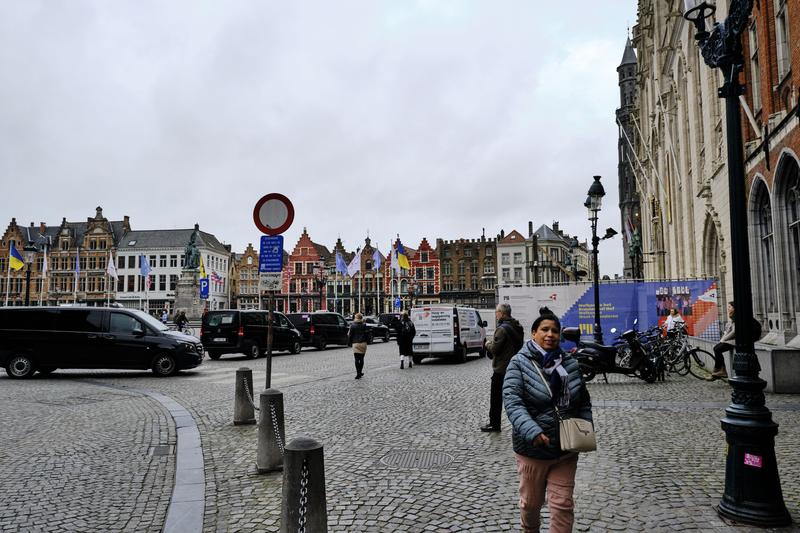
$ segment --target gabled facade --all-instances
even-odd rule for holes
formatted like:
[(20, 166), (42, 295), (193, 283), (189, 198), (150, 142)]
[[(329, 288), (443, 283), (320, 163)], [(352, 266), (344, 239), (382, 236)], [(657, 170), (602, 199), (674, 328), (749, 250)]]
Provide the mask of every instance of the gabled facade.
[(502, 230), (497, 242), (497, 258), (496, 269), (498, 280), (498, 284), (503, 285), (515, 284), (519, 285), (528, 284), (531, 282), (530, 270), (527, 265), (527, 245), (525, 237), (516, 230), (512, 230), (507, 236)]
[(282, 306), (284, 312), (308, 312), (327, 309), (326, 280), (326, 266), (329, 262), (331, 252), (324, 246), (316, 243), (311, 240), (305, 227), (293, 250), (288, 257), (288, 262), (283, 271), (283, 287), (281, 293), (281, 301), (285, 298), (285, 302)]
[(496, 271), (497, 239), (486, 238), (485, 233), (478, 239), (460, 239), (449, 241), (438, 239), (436, 248), (441, 264), (441, 283), (440, 299), (441, 303), (451, 303), (486, 309), (495, 307), (497, 278)]
[(236, 259), (231, 263), (235, 266), (231, 278), (231, 287), (234, 300), (231, 306), (240, 309), (257, 309), (261, 308), (260, 292), (259, 257), (258, 251), (254, 249), (252, 243), (248, 243), (248, 246), (242, 254), (236, 254)]

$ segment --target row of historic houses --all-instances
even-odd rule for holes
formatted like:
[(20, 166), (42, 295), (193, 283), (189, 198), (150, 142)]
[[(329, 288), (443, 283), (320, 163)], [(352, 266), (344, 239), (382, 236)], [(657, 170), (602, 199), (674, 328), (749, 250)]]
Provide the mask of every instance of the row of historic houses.
[[(241, 253), (235, 253), (212, 234), (195, 228), (155, 230), (135, 230), (126, 216), (120, 221), (108, 220), (99, 206), (94, 216), (83, 221), (21, 226), (13, 218), (0, 239), (0, 305), (82, 305), (97, 306), (115, 303), (157, 314), (175, 314), (175, 291), (184, 268), (187, 245), (193, 234), (210, 287), (205, 309), (266, 309), (271, 298), (274, 309), (286, 312), (336, 311), (348, 315), (357, 312), (372, 314), (404, 310), (412, 306), (445, 303), (492, 309), (496, 303), (496, 287), (501, 284), (562, 283), (576, 280), (588, 267), (587, 245), (564, 233), (555, 222), (535, 230), (529, 221), (527, 237), (515, 230), (488, 238), (483, 231), (480, 238), (428, 241), (427, 237), (410, 247), (398, 238), (381, 246), (368, 237), (353, 251), (347, 250), (339, 238), (331, 248), (313, 241), (305, 228), (292, 249), (283, 251), (282, 289), (273, 294), (265, 293), (261, 284), (258, 251), (250, 245)], [(13, 247), (28, 265), (12, 269), (10, 255)]]

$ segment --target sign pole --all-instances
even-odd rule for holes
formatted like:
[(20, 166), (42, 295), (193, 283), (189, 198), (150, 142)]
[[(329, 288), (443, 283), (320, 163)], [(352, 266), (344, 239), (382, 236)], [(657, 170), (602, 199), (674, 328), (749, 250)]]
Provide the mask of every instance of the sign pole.
[(266, 381), (266, 390), (271, 388), (272, 353), (273, 341), (273, 297), (274, 291), (269, 291), (268, 296), (268, 304), (269, 308), (268, 315), (267, 342)]

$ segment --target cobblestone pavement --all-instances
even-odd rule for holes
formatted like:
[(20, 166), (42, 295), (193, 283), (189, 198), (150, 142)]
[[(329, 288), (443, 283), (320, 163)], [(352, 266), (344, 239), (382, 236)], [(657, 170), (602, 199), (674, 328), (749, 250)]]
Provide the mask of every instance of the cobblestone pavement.
[[(2, 378), (0, 420), (11, 431), (0, 437), (3, 465), (1, 497), (12, 505), (0, 509), (0, 529), (82, 530), (153, 529), (166, 514), (174, 469), (173, 457), (148, 457), (147, 450), (156, 443), (174, 443), (174, 430), (158, 405), (144, 397), (107, 392), (93, 383), (156, 391), (171, 397), (190, 410), (200, 428), (206, 471), (205, 531), (279, 531), (282, 474), (257, 475), (255, 468), (257, 427), (232, 425), (235, 369), (253, 367), (256, 391), (264, 387), (264, 361), (229, 355), (172, 378), (158, 379), (145, 372), (92, 372), (64, 371), (22, 383)], [(517, 480), (507, 420), (500, 434), (483, 434), (476, 429), (487, 420), (490, 367), (487, 360), (472, 360), (462, 366), (432, 359), (401, 372), (395, 343), (376, 344), (367, 353), (365, 378), (357, 381), (349, 349), (305, 350), (299, 355), (277, 355), (273, 362), (273, 386), (284, 393), (287, 438), (308, 435), (324, 443), (329, 524), (330, 531), (517, 531)], [(581, 456), (576, 485), (576, 529), (580, 531), (750, 531), (721, 521), (712, 507), (718, 503), (724, 484), (724, 436), (719, 422), (731, 393), (725, 382), (702, 383), (688, 376), (650, 385), (624, 377), (590, 383), (600, 450)], [(780, 428), (776, 446), (785, 501), (796, 522), (800, 521), (800, 465), (796, 462), (800, 436), (800, 395), (768, 395), (767, 401)], [(396, 466), (400, 453), (420, 451), (441, 464), (428, 468)], [(56, 407), (35, 402), (108, 395), (115, 400)], [(32, 502), (19, 501), (26, 493), (45, 494)], [(34, 462), (27, 451), (8, 452), (32, 446), (37, 452)]]

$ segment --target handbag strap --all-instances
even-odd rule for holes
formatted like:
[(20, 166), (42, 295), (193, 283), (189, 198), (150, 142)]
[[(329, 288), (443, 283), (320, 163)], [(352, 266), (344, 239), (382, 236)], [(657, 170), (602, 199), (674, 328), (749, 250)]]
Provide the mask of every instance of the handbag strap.
[(550, 388), (548, 380), (546, 380), (544, 375), (542, 371), (537, 364), (535, 360), (531, 358), (532, 366), (536, 369), (539, 374), (553, 401), (553, 406), (558, 419), (561, 421), (562, 419), (560, 412), (556, 404), (556, 400), (553, 396), (551, 388)]

